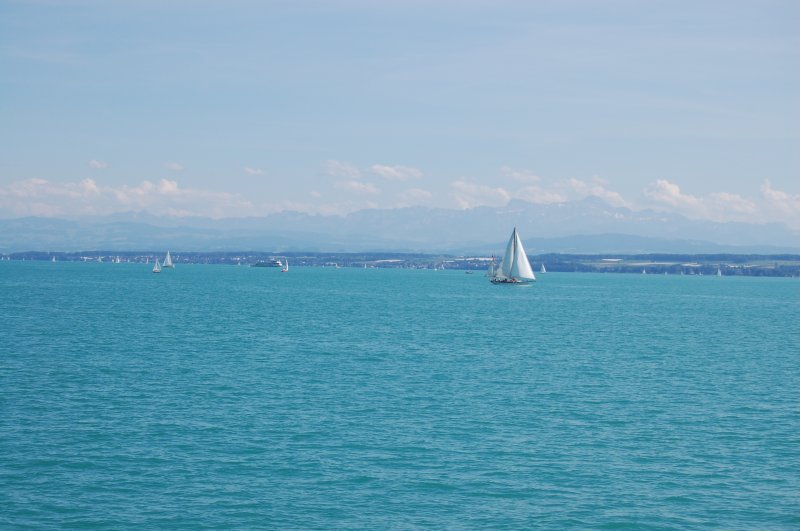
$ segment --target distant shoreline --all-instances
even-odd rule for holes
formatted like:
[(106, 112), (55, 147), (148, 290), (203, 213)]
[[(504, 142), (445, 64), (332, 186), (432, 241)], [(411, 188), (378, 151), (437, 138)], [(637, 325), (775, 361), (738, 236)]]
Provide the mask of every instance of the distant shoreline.
[[(548, 272), (589, 272), (703, 275), (714, 275), (719, 270), (723, 276), (749, 276), (794, 277), (800, 276), (800, 254), (677, 254), (657, 253), (635, 254), (577, 254), (549, 253), (529, 256), (536, 272), (544, 262)], [(172, 250), (172, 259), (177, 264), (207, 264), (248, 266), (275, 257), (288, 257), (293, 266), (324, 267), (434, 269), (484, 271), (491, 260), (491, 256), (461, 256), (446, 254), (377, 252), (356, 253), (284, 252), (241, 251), (237, 252), (182, 252)], [(118, 257), (120, 263), (153, 263), (156, 258), (162, 258), (166, 251), (96, 251), (62, 252), (30, 251), (0, 254), (2, 261), (48, 261), (65, 262), (93, 262), (114, 263)]]

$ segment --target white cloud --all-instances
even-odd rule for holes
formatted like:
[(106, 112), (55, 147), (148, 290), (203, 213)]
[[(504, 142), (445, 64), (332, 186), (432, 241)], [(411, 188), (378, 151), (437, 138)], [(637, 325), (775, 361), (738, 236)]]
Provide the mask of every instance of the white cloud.
[(655, 202), (657, 206), (662, 206), (667, 205), (674, 209), (693, 216), (694, 217), (704, 217), (707, 213), (705, 206), (700, 198), (690, 194), (686, 194), (682, 193), (678, 185), (663, 179), (659, 179), (655, 183), (651, 183), (644, 191), (645, 196), (649, 198)]
[(591, 196), (600, 198), (609, 204), (616, 207), (626, 207), (630, 208), (632, 205), (622, 197), (619, 193), (606, 188), (607, 182), (597, 177), (593, 177), (593, 183), (588, 183), (578, 179), (571, 178), (566, 181), (568, 187), (583, 197)]
[(450, 185), (453, 191), (452, 195), (459, 208), (466, 209), (478, 206), (501, 206), (507, 204), (511, 198), (511, 194), (505, 189), (501, 187), (493, 187), (467, 182), (463, 180), (455, 180)]
[(794, 227), (800, 227), (800, 196), (795, 196), (773, 189), (769, 181), (765, 181), (761, 188), (761, 199), (746, 198), (738, 194), (726, 192), (715, 192), (702, 197), (682, 192), (678, 185), (666, 180), (658, 180), (645, 189), (644, 194), (652, 202), (651, 206), (658, 209), (676, 212), (697, 219), (707, 219), (720, 222), (736, 221), (753, 222), (781, 222)]
[(94, 159), (93, 159), (88, 162), (89, 166), (96, 169), (105, 169), (109, 167), (109, 165), (105, 162)]
[(349, 164), (335, 160), (328, 160), (325, 165), (327, 174), (336, 177), (344, 177), (350, 179), (360, 179), (361, 173), (359, 169)]
[(789, 215), (793, 218), (800, 218), (800, 195), (792, 195), (782, 191), (774, 189), (769, 180), (765, 180), (761, 187), (761, 194), (771, 207), (775, 208), (784, 213)]
[(542, 204), (561, 203), (567, 201), (566, 197), (558, 193), (545, 190), (538, 186), (533, 185), (531, 186), (523, 187), (515, 193), (515, 197), (536, 204)]
[(395, 180), (404, 181), (412, 179), (419, 179), (423, 177), (423, 173), (417, 168), (402, 166), (392, 166), (376, 164), (370, 167), (370, 171), (375, 174), (389, 180)]
[(164, 179), (154, 183), (148, 180), (143, 181), (138, 185), (102, 186), (92, 179), (86, 179), (79, 182), (54, 183), (42, 179), (32, 179), (24, 181), (19, 181), (0, 187), (0, 212), (6, 212), (11, 215), (62, 216), (101, 215), (124, 211), (148, 211), (173, 215), (185, 215), (217, 217), (232, 217), (264, 213), (250, 201), (238, 194), (180, 187), (177, 181)]
[(381, 193), (380, 191), (374, 184), (355, 180), (336, 181), (335, 188), (358, 193), (375, 194)]
[(169, 162), (164, 164), (164, 167), (169, 170), (175, 172), (180, 172), (184, 170), (185, 168), (181, 164), (174, 162)]
[(737, 214), (754, 215), (757, 213), (758, 209), (755, 203), (751, 200), (745, 198), (738, 194), (734, 194), (726, 192), (712, 193), (709, 197), (709, 202), (714, 210), (723, 214), (726, 212), (733, 215)]
[(243, 171), (247, 174), (250, 175), (263, 175), (264, 171), (261, 168), (244, 167)]

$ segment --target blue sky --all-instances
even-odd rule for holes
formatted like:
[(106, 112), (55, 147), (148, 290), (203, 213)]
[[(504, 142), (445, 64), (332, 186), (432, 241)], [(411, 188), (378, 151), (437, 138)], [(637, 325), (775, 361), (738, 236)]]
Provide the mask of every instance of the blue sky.
[(514, 197), (542, 203), (568, 201), (595, 194), (616, 205), (677, 211), (693, 217), (721, 220), (781, 221), (800, 226), (800, 2), (472, 1), (332, 1), (320, 2), (5, 1), (0, 8), (0, 216), (104, 214), (129, 210), (148, 210), (167, 215), (254, 216), (287, 209), (328, 213), (419, 204), (454, 208), (503, 203)]

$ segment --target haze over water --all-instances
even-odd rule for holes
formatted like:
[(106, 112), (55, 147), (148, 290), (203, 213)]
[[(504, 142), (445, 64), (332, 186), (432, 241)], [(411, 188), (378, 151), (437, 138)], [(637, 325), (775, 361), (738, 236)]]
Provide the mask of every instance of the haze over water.
[(547, 274), (531, 287), (493, 286), (480, 274), (440, 271), (293, 268), (291, 272), (228, 266), (185, 266), (153, 276), (145, 265), (0, 262), (0, 527), (200, 528), (470, 527), (475, 528), (654, 527), (797, 528), (800, 454), (800, 330), (800, 281), (776, 279), (583, 274)]

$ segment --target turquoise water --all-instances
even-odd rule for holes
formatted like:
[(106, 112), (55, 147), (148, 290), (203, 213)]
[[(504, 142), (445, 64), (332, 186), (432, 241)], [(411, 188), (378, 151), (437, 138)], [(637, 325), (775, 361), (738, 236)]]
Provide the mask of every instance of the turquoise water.
[(532, 287), (492, 286), (484, 277), (456, 271), (427, 271), (293, 268), (291, 272), (230, 266), (183, 266), (154, 276), (147, 265), (1, 262), (0, 281), (0, 527), (193, 528), (346, 528), (425, 527), (478, 528), (653, 527), (800, 528), (800, 280), (595, 274), (546, 274)]

